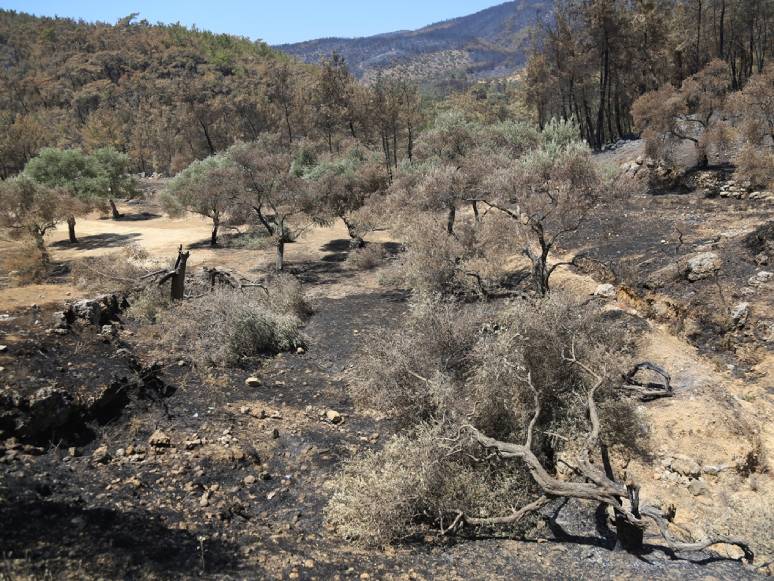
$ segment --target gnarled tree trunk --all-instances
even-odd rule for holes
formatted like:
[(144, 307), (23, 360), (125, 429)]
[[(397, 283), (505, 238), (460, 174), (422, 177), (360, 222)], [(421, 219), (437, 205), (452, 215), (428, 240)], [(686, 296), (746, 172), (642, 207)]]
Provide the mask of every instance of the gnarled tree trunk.
[(112, 216), (113, 219), (116, 220), (122, 217), (122, 215), (118, 210), (116, 205), (113, 199), (112, 198), (108, 200), (111, 208)]
[(69, 242), (73, 244), (77, 244), (78, 242), (75, 231), (76, 221), (75, 217), (71, 215), (72, 216), (68, 216), (67, 221), (68, 228)]

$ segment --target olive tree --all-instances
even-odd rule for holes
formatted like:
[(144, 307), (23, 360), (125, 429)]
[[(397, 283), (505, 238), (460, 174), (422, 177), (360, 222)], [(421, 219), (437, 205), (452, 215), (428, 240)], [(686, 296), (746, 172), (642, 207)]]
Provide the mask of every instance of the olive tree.
[(66, 191), (41, 184), (22, 174), (17, 177), (0, 182), (0, 227), (7, 232), (10, 237), (15, 239), (28, 237), (33, 240), (40, 254), (40, 259), (45, 268), (51, 261), (45, 242), (45, 235), (78, 209), (78, 201), (70, 196)]
[(546, 126), (540, 137), (540, 146), (520, 157), (503, 164), (490, 174), (483, 189), (486, 193), (478, 199), (491, 208), (511, 218), (518, 227), (518, 242), (520, 249), (532, 264), (532, 278), (535, 290), (541, 296), (550, 292), (549, 281), (552, 274), (561, 263), (549, 265), (549, 256), (561, 239), (579, 228), (603, 193), (603, 181), (591, 158), (591, 150), (581, 140), (576, 127), (570, 122), (554, 121)]
[[(112, 209), (114, 218), (120, 217), (114, 202), (113, 197), (130, 195), (134, 193), (134, 181), (128, 173), (129, 157), (109, 148), (97, 150), (93, 155), (88, 155), (77, 149), (45, 148), (25, 165), (24, 174), (39, 183), (54, 188), (64, 189), (80, 201), (83, 211), (96, 207), (106, 210), (108, 204)], [(67, 217), (70, 243), (77, 243), (75, 214)]]
[(352, 249), (361, 248), (365, 245), (363, 237), (371, 226), (358, 212), (362, 210), (371, 197), (386, 190), (388, 177), (382, 165), (375, 154), (359, 146), (355, 146), (341, 156), (325, 156), (312, 165), (297, 167), (296, 171), (301, 174), (310, 187), (311, 201), (314, 207), (315, 220), (322, 224), (326, 224), (340, 218), (348, 230)]
[(97, 198), (106, 199), (110, 207), (113, 219), (119, 219), (121, 216), (115, 204), (115, 198), (130, 198), (136, 194), (136, 182), (129, 172), (131, 160), (127, 154), (119, 152), (111, 147), (97, 149), (91, 156), (96, 174), (97, 188)]
[(217, 246), (219, 228), (224, 217), (233, 206), (240, 192), (240, 183), (238, 169), (232, 160), (224, 154), (219, 154), (192, 163), (171, 180), (161, 197), (162, 205), (171, 216), (180, 215), (186, 210), (210, 219), (212, 223), (210, 246)]
[(262, 226), (272, 239), (276, 252), (276, 270), (282, 271), (284, 267), (284, 253), (286, 243), (291, 242), (310, 224), (309, 213), (311, 197), (303, 180), (292, 171), (294, 158), (292, 150), (282, 143), (282, 138), (278, 134), (263, 135), (258, 141), (238, 143), (229, 148), (226, 155), (235, 166), (239, 193), (235, 201), (242, 215), (252, 217), (258, 225)]

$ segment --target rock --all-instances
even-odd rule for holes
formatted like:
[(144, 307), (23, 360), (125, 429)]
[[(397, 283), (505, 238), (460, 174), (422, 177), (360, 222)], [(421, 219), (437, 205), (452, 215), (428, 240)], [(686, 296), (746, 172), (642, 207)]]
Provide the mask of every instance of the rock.
[(340, 413), (334, 410), (327, 410), (325, 413), (325, 419), (329, 422), (333, 424), (340, 424), (343, 420), (343, 419)]
[(760, 286), (768, 282), (774, 278), (774, 273), (767, 271), (760, 271), (751, 277), (748, 281), (750, 285), (755, 286)]
[(205, 507), (209, 506), (210, 495), (209, 491), (205, 491), (202, 495), (199, 502), (200, 507)]
[(688, 477), (698, 477), (702, 472), (701, 467), (696, 460), (687, 456), (676, 456), (671, 463), (671, 470), (681, 475)]
[(91, 458), (93, 462), (102, 464), (106, 463), (110, 460), (110, 456), (109, 451), (107, 446), (100, 446), (92, 452)]
[(78, 451), (76, 447), (69, 447), (67, 452), (69, 457), (77, 457), (78, 455)]
[(707, 484), (702, 480), (694, 479), (689, 482), (688, 487), (689, 490), (694, 496), (707, 495), (709, 494), (709, 488)]
[(298, 355), (299, 354), (300, 355), (305, 353), (305, 349), (302, 347), (298, 347), (296, 351)]
[(0, 345), (0, 353), (6, 353), (8, 350), (8, 346), (6, 345)]
[(243, 481), (246, 486), (250, 486), (254, 484), (257, 480), (255, 476), (253, 475), (247, 475), (243, 480)]
[(721, 268), (722, 262), (721, 258), (716, 253), (710, 252), (704, 252), (694, 256), (688, 260), (687, 269), (687, 277), (689, 281), (693, 282), (707, 278), (714, 275)]
[(160, 430), (156, 430), (150, 437), (148, 441), (149, 445), (153, 447), (159, 448), (163, 448), (170, 447), (171, 443), (170, 437)]
[(731, 319), (733, 323), (737, 327), (743, 327), (746, 323), (748, 319), (750, 311), (750, 304), (746, 302), (738, 304), (734, 306), (731, 312)]
[(258, 387), (261, 385), (261, 381), (259, 378), (252, 376), (254, 377), (250, 377), (245, 380), (245, 384), (249, 387)]
[(768, 256), (765, 252), (761, 252), (755, 256), (755, 261), (758, 266), (764, 266), (768, 265), (769, 261), (769, 257)]
[(595, 289), (594, 296), (606, 298), (616, 298), (616, 287), (611, 284), (601, 284)]

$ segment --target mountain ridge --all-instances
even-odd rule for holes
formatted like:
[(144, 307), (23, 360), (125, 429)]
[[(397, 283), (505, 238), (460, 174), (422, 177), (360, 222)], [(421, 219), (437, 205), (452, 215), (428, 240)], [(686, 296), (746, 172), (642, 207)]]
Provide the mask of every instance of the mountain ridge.
[(433, 23), (418, 29), (387, 32), (367, 37), (327, 37), (289, 44), (276, 45), (274, 48), (308, 63), (317, 63), (335, 52), (344, 57), (354, 75), (368, 82), (379, 73), (429, 81), (459, 76), (476, 79), (509, 75), (521, 68), (525, 62), (529, 29), (550, 9), (551, 2), (547, 0), (512, 0), (471, 14)]

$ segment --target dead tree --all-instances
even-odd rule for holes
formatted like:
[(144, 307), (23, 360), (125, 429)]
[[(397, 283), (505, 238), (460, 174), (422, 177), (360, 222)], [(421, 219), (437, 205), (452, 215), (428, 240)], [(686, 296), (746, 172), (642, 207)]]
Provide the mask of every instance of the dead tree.
[(185, 281), (187, 261), (190, 255), (190, 251), (184, 252), (181, 244), (178, 250), (178, 254), (174, 268), (168, 271), (163, 270), (152, 273), (142, 278), (150, 278), (164, 274), (158, 281), (159, 286), (163, 285), (166, 281), (171, 280), (171, 298), (173, 301), (178, 300), (183, 300), (185, 297)]
[(639, 496), (639, 486), (634, 483), (622, 484), (615, 479), (610, 471), (606, 472), (593, 463), (592, 452), (600, 447), (600, 423), (595, 402), (595, 394), (604, 382), (604, 377), (577, 359), (573, 344), (570, 356), (564, 356), (567, 362), (578, 367), (592, 378), (594, 383), (587, 395), (587, 405), (591, 429), (582, 448), (576, 458), (576, 465), (572, 467), (575, 473), (581, 477), (582, 481), (562, 481), (548, 472), (532, 449), (533, 434), (541, 412), (541, 400), (529, 373), (524, 380), (534, 395), (534, 413), (528, 426), (525, 443), (521, 444), (502, 441), (487, 436), (471, 425), (464, 425), (460, 431), (469, 433), (475, 442), (504, 459), (518, 459), (525, 463), (533, 479), (542, 490), (543, 494), (533, 502), (507, 515), (484, 518), (480, 518), (457, 511), (450, 526), (443, 533), (453, 532), (465, 525), (490, 526), (515, 523), (557, 498), (571, 498), (589, 500), (611, 507), (614, 512), (618, 546), (628, 550), (642, 549), (643, 535), (647, 525), (646, 518), (654, 522), (668, 547), (674, 551), (698, 551), (717, 544), (735, 545), (740, 548), (749, 562), (753, 561), (754, 555), (747, 543), (739, 539), (720, 536), (696, 542), (687, 543), (676, 540), (669, 531), (669, 523), (674, 519), (674, 509), (665, 512), (658, 508), (641, 503)]

